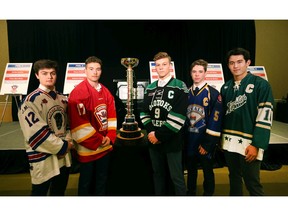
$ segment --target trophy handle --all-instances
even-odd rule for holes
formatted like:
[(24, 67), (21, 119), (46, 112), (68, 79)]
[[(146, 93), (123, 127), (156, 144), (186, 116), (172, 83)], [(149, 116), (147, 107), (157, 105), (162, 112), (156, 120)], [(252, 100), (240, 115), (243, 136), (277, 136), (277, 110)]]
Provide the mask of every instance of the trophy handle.
[(138, 66), (139, 60), (136, 58), (122, 58), (121, 60), (121, 64), (127, 68), (132, 68)]

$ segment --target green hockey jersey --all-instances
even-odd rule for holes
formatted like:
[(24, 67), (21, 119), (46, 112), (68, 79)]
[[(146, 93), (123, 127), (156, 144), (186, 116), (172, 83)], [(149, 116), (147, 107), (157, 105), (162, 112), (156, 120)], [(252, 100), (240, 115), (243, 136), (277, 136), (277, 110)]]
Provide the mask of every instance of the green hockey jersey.
[(221, 91), (223, 102), (224, 116), (222, 134), (222, 148), (227, 151), (241, 154), (245, 156), (245, 150), (247, 146), (251, 144), (259, 149), (257, 159), (262, 161), (264, 152), (268, 147), (273, 117), (273, 107), (274, 101), (270, 85), (267, 80), (255, 75), (248, 73), (247, 76), (242, 79), (239, 85), (235, 84), (233, 79), (228, 81), (221, 87)]
[(142, 112), (140, 114), (140, 118), (144, 126), (147, 131), (147, 134), (152, 131), (155, 131), (155, 135), (161, 144), (157, 145), (153, 145), (150, 147), (161, 148), (164, 152), (169, 152), (178, 151), (182, 149), (184, 143), (183, 128), (185, 122), (186, 116), (186, 112), (188, 104), (188, 90), (186, 85), (184, 82), (174, 78), (171, 78), (169, 82), (163, 87), (158, 87), (158, 80), (147, 86), (144, 95), (144, 103)]

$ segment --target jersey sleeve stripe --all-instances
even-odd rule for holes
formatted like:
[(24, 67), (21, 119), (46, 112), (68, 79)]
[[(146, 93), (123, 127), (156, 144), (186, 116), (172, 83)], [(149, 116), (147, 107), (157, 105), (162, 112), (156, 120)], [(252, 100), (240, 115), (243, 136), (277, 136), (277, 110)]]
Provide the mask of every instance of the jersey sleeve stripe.
[(43, 127), (39, 130), (30, 138), (28, 142), (32, 149), (34, 149), (34, 150), (39, 146), (49, 137), (51, 133), (49, 129), (48, 130), (48, 126), (45, 126)]
[(81, 125), (78, 127), (73, 129), (72, 132), (72, 138), (78, 143), (82, 142), (87, 139), (93, 136), (96, 132), (96, 130), (90, 125), (92, 124), (83, 124), (85, 125)]

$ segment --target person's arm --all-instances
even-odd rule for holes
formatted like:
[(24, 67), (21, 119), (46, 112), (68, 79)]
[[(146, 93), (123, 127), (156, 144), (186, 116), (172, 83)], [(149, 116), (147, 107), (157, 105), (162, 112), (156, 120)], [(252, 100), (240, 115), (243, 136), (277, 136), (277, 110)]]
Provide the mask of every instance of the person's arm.
[[(149, 105), (151, 102), (151, 98), (147, 95), (149, 94), (147, 90), (146, 88), (144, 94), (143, 106), (142, 110), (140, 112), (140, 119), (144, 126), (147, 132), (148, 135), (150, 132), (155, 130), (154, 125), (153, 127), (152, 121), (149, 110)], [(149, 87), (148, 85), (147, 89)]]
[(208, 153), (213, 152), (217, 144), (219, 144), (222, 127), (222, 122), (223, 110), (222, 99), (220, 94), (218, 91), (214, 91), (214, 89), (210, 89), (210, 102), (209, 106), (210, 106), (209, 113), (207, 113), (208, 117), (207, 126), (204, 139), (201, 145)]
[(179, 89), (178, 93), (174, 95), (174, 100), (172, 105), (172, 109), (168, 113), (166, 121), (164, 123), (155, 133), (156, 138), (161, 142), (169, 141), (175, 134), (179, 132), (184, 125), (185, 124), (187, 108), (188, 106), (188, 90), (184, 82), (183, 85), (182, 89)]
[(78, 97), (82, 94), (79, 92), (75, 93), (71, 93), (69, 96), (68, 103), (68, 113), (72, 138), (79, 144), (87, 148), (92, 150), (96, 150), (101, 144), (102, 146), (103, 139), (103, 135), (102, 135), (97, 131), (95, 129), (91, 124), (90, 121), (90, 117), (88, 113), (88, 111), (86, 107), (85, 100), (79, 100)]
[(62, 156), (66, 154), (66, 153), (72, 145), (72, 143), (68, 144), (69, 141), (63, 140), (55, 135), (50, 129), (45, 120), (39, 115), (39, 111), (36, 105), (32, 102), (28, 101), (24, 101), (18, 113), (18, 117), (22, 132), (25, 139), (29, 146), (35, 151), (44, 153), (57, 155)]
[[(116, 113), (115, 101), (114, 98), (110, 92), (108, 92), (107, 109), (107, 114), (108, 126), (106, 138), (107, 141), (103, 144), (105, 145), (114, 144), (116, 139), (117, 120)], [(109, 138), (109, 143), (107, 139), (107, 138)]]
[(273, 117), (273, 110), (274, 100), (272, 92), (272, 90), (269, 83), (265, 81), (266, 82), (262, 82), (259, 89), (257, 89), (257, 99), (258, 105), (257, 103), (258, 114), (255, 122), (255, 126), (253, 136), (252, 145), (258, 148), (261, 148), (265, 150), (268, 148), (270, 138), (270, 134), (272, 125)]

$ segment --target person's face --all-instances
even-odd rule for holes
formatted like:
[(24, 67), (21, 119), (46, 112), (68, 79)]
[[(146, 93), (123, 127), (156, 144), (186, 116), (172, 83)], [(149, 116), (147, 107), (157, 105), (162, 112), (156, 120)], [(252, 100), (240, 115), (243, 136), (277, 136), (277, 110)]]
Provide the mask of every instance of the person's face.
[(101, 76), (102, 71), (101, 66), (100, 64), (95, 62), (90, 62), (92, 63), (88, 63), (85, 68), (85, 72), (88, 80), (92, 82), (98, 82)]
[(235, 80), (241, 80), (246, 76), (247, 72), (247, 67), (250, 65), (251, 61), (249, 60), (245, 61), (243, 55), (231, 55), (229, 59), (228, 66), (231, 72), (232, 73)]
[(170, 74), (170, 63), (168, 58), (161, 58), (163, 59), (156, 60), (155, 63), (155, 68), (159, 77), (159, 79), (163, 79), (167, 78)]
[(57, 77), (56, 70), (53, 68), (43, 68), (45, 69), (40, 69), (38, 72), (38, 74), (35, 74), (41, 85), (45, 86), (47, 88), (52, 90), (54, 88), (56, 81)]
[(190, 73), (194, 84), (198, 86), (200, 84), (203, 82), (204, 82), (205, 77), (206, 73), (204, 67), (201, 65), (195, 65), (192, 69)]

